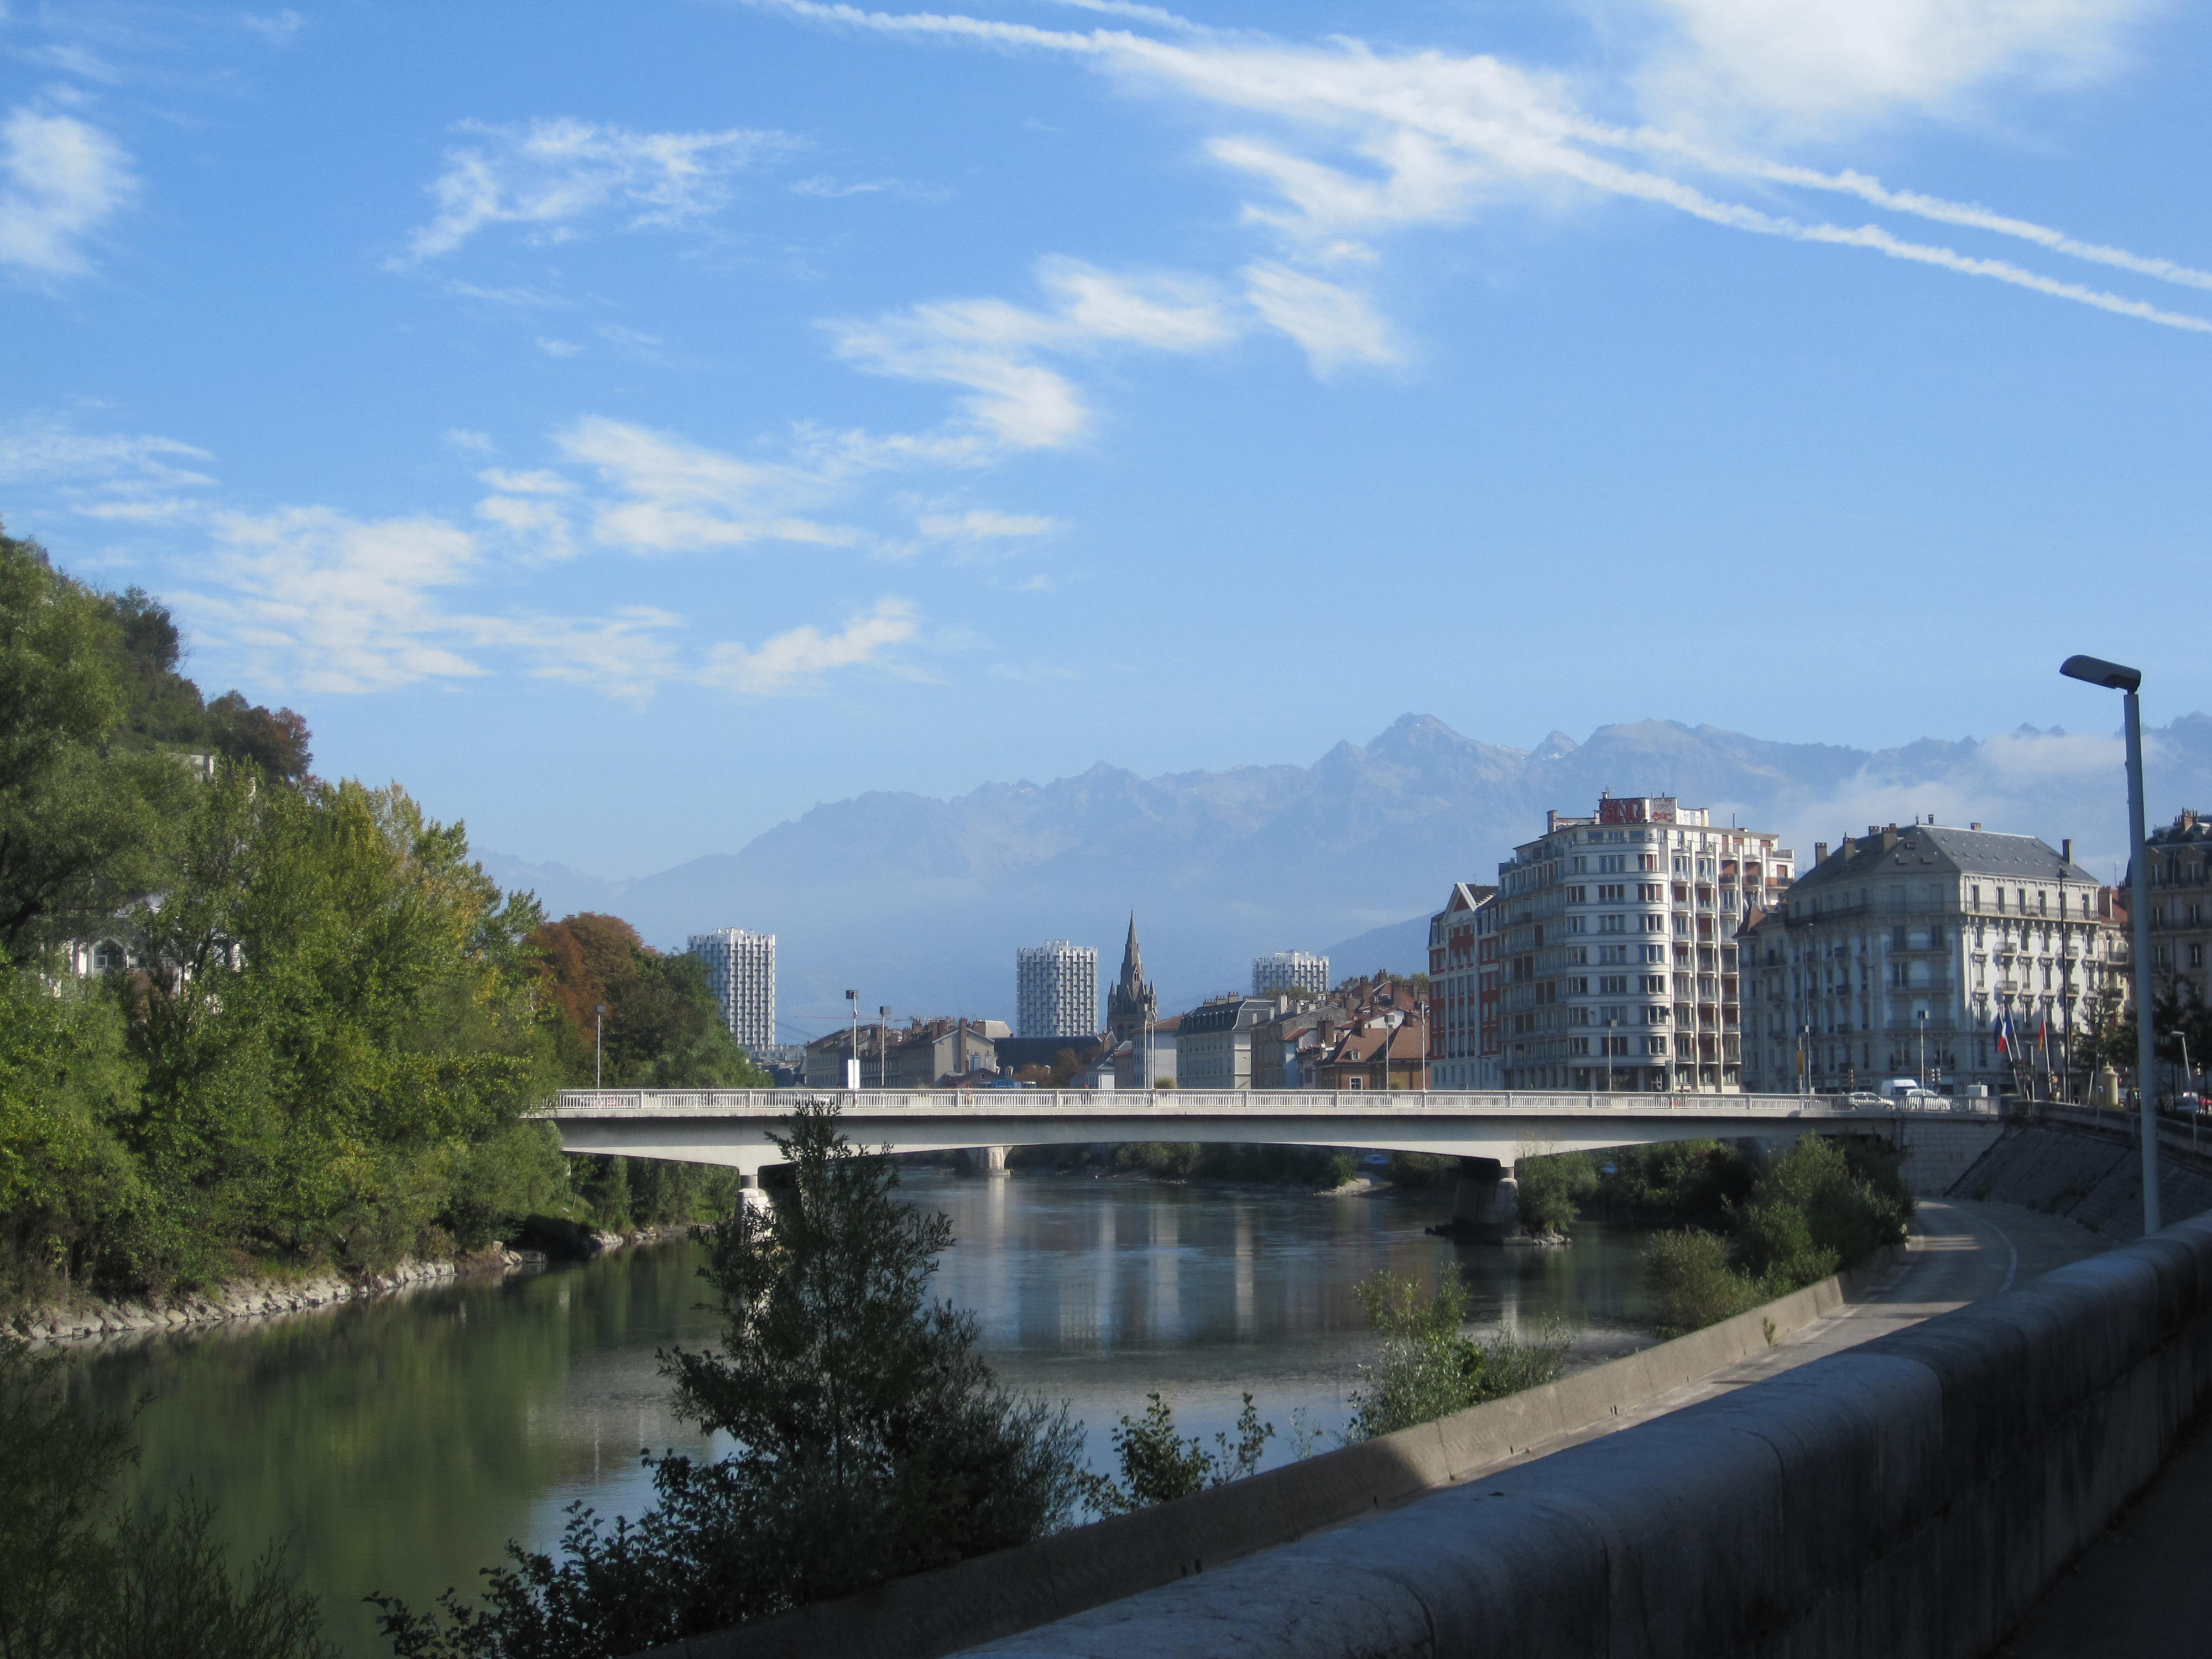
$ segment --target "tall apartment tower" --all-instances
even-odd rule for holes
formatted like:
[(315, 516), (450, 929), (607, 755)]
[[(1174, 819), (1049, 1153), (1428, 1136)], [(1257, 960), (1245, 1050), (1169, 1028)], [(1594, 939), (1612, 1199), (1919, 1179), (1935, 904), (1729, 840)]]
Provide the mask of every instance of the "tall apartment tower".
[(709, 983), (720, 1002), (726, 1023), (735, 1042), (756, 1056), (775, 1046), (775, 935), (726, 928), (689, 937), (688, 950), (704, 962)]
[(1743, 1085), (1743, 1028), (1737, 932), (1752, 908), (1771, 908), (1790, 884), (1796, 858), (1774, 833), (1711, 825), (1707, 809), (1682, 807), (1674, 797), (1607, 797), (1587, 818), (1549, 812), (1546, 831), (1500, 865), (1497, 929), (1501, 1033), (1500, 1082), (1506, 1089), (1740, 1091)]
[(1098, 1030), (1097, 951), (1058, 940), (1018, 949), (1017, 960), (1018, 1032), (1021, 1037), (1096, 1036)]
[(1282, 989), (1304, 990), (1317, 998), (1326, 996), (1328, 988), (1329, 958), (1292, 950), (1253, 958), (1251, 994), (1263, 998)]

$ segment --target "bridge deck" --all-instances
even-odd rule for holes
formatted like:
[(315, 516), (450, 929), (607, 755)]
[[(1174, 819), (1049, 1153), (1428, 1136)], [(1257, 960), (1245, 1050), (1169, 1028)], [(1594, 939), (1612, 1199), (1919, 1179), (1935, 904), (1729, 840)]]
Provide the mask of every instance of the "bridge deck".
[(546, 1115), (559, 1124), (566, 1150), (720, 1164), (752, 1173), (777, 1157), (767, 1137), (802, 1101), (834, 1100), (853, 1140), (898, 1152), (945, 1152), (979, 1146), (1164, 1140), (1334, 1146), (1499, 1158), (1677, 1139), (1784, 1135), (1824, 1127), (1886, 1133), (1901, 1122), (1996, 1123), (1996, 1103), (1959, 1100), (1932, 1107), (1900, 1102), (1861, 1103), (1823, 1096), (1489, 1091), (566, 1091)]

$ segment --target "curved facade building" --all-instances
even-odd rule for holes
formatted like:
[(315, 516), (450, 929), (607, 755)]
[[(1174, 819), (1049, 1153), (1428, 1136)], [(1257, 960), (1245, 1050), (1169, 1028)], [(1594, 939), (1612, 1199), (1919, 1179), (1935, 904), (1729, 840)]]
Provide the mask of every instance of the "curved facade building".
[(1520, 847), (1499, 868), (1497, 932), (1500, 988), (1500, 1085), (1510, 1089), (1737, 1091), (1742, 1085), (1741, 1006), (1735, 934), (1749, 908), (1772, 904), (1790, 883), (1795, 858), (1773, 833), (1711, 825), (1707, 809), (1682, 807), (1674, 797), (1605, 797), (1588, 818), (1549, 813), (1545, 835)]

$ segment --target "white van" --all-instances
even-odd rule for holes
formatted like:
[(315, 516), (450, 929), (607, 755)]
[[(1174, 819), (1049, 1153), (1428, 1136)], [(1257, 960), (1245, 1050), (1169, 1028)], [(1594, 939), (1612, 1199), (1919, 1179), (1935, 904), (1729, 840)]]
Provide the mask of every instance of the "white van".
[(1918, 1079), (1908, 1077), (1885, 1079), (1878, 1086), (1878, 1092), (1885, 1097), (1895, 1098), (1923, 1092), (1923, 1086)]

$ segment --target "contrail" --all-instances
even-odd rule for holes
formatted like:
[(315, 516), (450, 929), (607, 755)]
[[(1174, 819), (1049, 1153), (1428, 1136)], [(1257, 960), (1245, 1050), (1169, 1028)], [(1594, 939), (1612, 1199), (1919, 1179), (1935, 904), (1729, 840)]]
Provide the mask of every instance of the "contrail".
[[(1714, 173), (1850, 196), (1886, 210), (2024, 240), (2049, 251), (2179, 285), (2212, 291), (2212, 271), (2074, 238), (2058, 230), (1972, 204), (1885, 186), (1874, 177), (1850, 170), (1837, 173), (1713, 151), (1657, 129), (1620, 129), (1568, 115), (1549, 132), (1524, 125), (1507, 148), (1472, 135), (1462, 120), (1353, 101), (1335, 107), (1430, 134), (1462, 149), (1577, 180), (1598, 190), (1668, 205), (1704, 221), (1751, 234), (1850, 247), (1998, 282), (2136, 319), (2190, 331), (2212, 334), (2212, 321), (1947, 247), (1907, 240), (1878, 227), (1809, 223), (1712, 197), (1677, 178), (1607, 162), (1571, 143), (1679, 155)], [(1176, 73), (1195, 91), (1207, 77), (1192, 72), (1206, 57), (1141, 33), (1105, 29), (1076, 33), (949, 14), (873, 12), (838, 0), (750, 0), (793, 15), (890, 33), (942, 36), (1131, 61), (1157, 72)], [(1054, 0), (1057, 3), (1207, 35), (1205, 27), (1136, 0)]]
[(1875, 178), (1850, 168), (1834, 173), (1711, 150), (1663, 131), (1646, 128), (1633, 131), (1592, 127), (1585, 130), (1595, 141), (1620, 147), (1680, 154), (1712, 170), (1794, 186), (1852, 196), (1875, 206), (1930, 220), (2021, 240), (2058, 253), (2182, 286), (2212, 291), (2212, 272), (2160, 257), (2142, 255), (2108, 245), (2087, 242), (2059, 230), (1973, 204), (1961, 203), (1915, 191), (1892, 189)]

